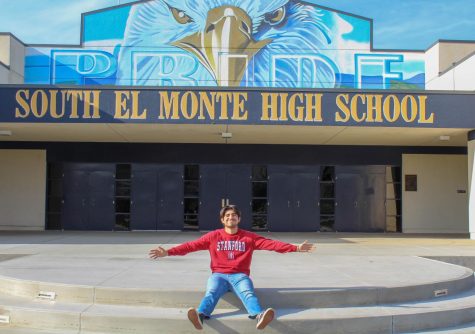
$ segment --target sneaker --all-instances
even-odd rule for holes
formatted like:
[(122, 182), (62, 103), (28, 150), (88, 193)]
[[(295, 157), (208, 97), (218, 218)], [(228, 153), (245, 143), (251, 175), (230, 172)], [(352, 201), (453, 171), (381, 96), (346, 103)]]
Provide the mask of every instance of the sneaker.
[(271, 308), (269, 308), (264, 311), (260, 313), (257, 317), (257, 323), (256, 328), (259, 330), (261, 330), (265, 328), (274, 318), (274, 310)]
[(205, 315), (203, 314), (199, 314), (195, 308), (190, 308), (187, 313), (188, 317), (188, 318), (197, 330), (202, 330), (203, 328), (203, 320), (205, 317)]

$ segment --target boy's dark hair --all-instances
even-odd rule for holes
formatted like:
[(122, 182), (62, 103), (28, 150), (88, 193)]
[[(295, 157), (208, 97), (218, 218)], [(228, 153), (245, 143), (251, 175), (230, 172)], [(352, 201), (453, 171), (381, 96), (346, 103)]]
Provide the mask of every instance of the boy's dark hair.
[(227, 211), (233, 211), (239, 218), (241, 217), (241, 213), (239, 209), (238, 209), (236, 205), (225, 205), (220, 211), (220, 217), (222, 220)]

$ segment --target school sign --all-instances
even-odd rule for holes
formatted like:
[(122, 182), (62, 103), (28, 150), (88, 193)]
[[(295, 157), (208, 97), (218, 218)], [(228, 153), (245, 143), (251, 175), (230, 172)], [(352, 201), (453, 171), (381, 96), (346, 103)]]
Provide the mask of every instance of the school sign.
[(281, 90), (271, 89), (233, 89), (173, 88), (167, 89), (105, 88), (79, 89), (75, 87), (37, 87), (16, 86), (1, 88), (0, 93), (0, 122), (51, 123), (152, 123), (175, 124), (242, 124), (263, 125), (268, 124), (326, 126), (368, 126), (460, 128), (475, 127), (475, 96), (471, 94), (454, 94), (427, 92), (422, 93), (390, 91)]

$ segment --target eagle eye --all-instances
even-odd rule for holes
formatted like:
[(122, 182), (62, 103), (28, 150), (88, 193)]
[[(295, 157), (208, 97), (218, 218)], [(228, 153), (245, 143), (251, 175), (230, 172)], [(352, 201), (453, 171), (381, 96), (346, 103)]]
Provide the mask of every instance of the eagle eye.
[(285, 6), (283, 6), (276, 10), (265, 15), (265, 17), (264, 21), (270, 24), (271, 25), (277, 25), (281, 23), (282, 23), (286, 16), (286, 10)]
[(176, 21), (181, 24), (185, 24), (193, 22), (193, 19), (187, 15), (186, 16), (185, 12), (176, 8), (170, 7), (170, 9)]

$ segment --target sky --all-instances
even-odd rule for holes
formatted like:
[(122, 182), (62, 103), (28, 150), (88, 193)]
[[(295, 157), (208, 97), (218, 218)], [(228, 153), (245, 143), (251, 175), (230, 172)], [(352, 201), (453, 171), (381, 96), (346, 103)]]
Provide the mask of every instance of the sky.
[[(475, 0), (321, 0), (305, 0), (308, 2), (373, 19), (373, 47), (377, 49), (424, 50), (440, 39), (459, 40), (475, 40)], [(130, 0), (0, 0), (0, 32), (10, 32), (26, 44), (79, 44), (80, 35), (81, 13), (134, 1)]]

